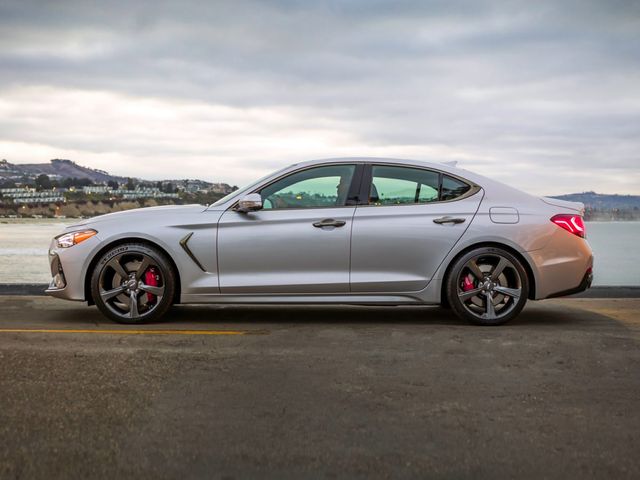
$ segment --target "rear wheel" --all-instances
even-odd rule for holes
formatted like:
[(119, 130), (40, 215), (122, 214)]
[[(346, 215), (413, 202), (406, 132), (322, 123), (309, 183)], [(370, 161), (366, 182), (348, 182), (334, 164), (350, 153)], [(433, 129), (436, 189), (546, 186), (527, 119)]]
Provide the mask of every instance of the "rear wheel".
[(114, 246), (97, 263), (92, 274), (91, 289), (95, 304), (104, 315), (118, 323), (137, 324), (158, 320), (166, 313), (171, 306), (175, 290), (175, 280), (173, 270), (165, 255), (157, 249), (147, 245), (136, 243), (128, 243)]
[(526, 272), (522, 264), (515, 256), (503, 249), (491, 247), (485, 247), (470, 251), (458, 259), (453, 266), (448, 277), (446, 287), (447, 300), (451, 307), (458, 316), (472, 323), (480, 325), (501, 325), (517, 316), (525, 305), (529, 291), (529, 285)]

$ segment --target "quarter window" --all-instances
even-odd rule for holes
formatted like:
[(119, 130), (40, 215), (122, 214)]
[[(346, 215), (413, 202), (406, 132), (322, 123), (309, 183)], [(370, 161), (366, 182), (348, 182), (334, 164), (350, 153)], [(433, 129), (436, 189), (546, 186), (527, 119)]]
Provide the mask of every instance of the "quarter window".
[(441, 194), (441, 200), (450, 200), (454, 199), (463, 195), (469, 191), (471, 187), (467, 184), (459, 180), (454, 178), (447, 175), (443, 175)]
[(355, 165), (330, 165), (308, 169), (294, 173), (267, 186), (260, 191), (263, 201), (263, 209), (318, 208), (328, 208), (345, 206), (355, 169)]

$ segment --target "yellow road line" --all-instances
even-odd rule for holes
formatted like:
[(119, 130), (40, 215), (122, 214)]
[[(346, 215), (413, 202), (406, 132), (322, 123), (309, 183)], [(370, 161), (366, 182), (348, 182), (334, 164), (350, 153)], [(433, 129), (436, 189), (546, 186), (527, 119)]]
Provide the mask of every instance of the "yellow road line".
[(0, 328), (0, 333), (62, 333), (85, 334), (147, 335), (234, 335), (263, 334), (267, 332), (261, 331), (233, 330), (173, 330), (169, 329), (163, 330), (137, 329), (79, 329), (12, 329)]

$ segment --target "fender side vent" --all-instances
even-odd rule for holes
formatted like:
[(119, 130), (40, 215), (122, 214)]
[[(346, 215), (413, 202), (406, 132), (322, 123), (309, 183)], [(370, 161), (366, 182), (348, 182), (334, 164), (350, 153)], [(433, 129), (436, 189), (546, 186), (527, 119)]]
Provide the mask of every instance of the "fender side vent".
[(191, 238), (194, 232), (190, 232), (183, 238), (179, 241), (180, 245), (187, 254), (200, 269), (204, 272), (206, 272), (205, 268), (202, 265), (195, 256), (188, 246), (188, 242)]

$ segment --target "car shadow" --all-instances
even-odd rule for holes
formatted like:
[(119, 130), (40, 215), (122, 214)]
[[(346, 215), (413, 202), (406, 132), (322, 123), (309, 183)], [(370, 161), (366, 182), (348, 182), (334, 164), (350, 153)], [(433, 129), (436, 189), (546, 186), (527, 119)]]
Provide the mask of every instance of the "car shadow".
[[(233, 305), (178, 305), (173, 307), (161, 321), (147, 324), (149, 327), (186, 325), (211, 326), (249, 324), (260, 325), (275, 324), (284, 325), (301, 324), (347, 324), (436, 325), (458, 327), (473, 326), (458, 318), (450, 309), (438, 306), (362, 306), (338, 305)], [(596, 324), (614, 324), (622, 326), (621, 322), (613, 318), (576, 305), (563, 304), (556, 301), (552, 304), (541, 302), (529, 302), (519, 316), (500, 328), (515, 328), (531, 326), (560, 328), (588, 326)], [(99, 312), (96, 307), (88, 308), (77, 304), (77, 307), (49, 312), (48, 317), (53, 320), (77, 326), (89, 323), (99, 326), (115, 325)]]
[(423, 324), (427, 323), (434, 324), (466, 325), (466, 323), (454, 315), (450, 310), (436, 306), (358, 306), (336, 305), (258, 305), (192, 306), (175, 306), (163, 322), (215, 323), (306, 324)]
[[(236, 305), (214, 306), (190, 305), (188, 306), (175, 306), (162, 323), (166, 324), (177, 323), (208, 324), (238, 324), (242, 323), (257, 324), (370, 324), (472, 326), (467, 322), (457, 317), (450, 309), (439, 306), (397, 306), (293, 305)], [(517, 317), (502, 328), (513, 328), (529, 326), (576, 327), (597, 323), (620, 324), (616, 319), (590, 310), (570, 305), (563, 305), (534, 302), (530, 302)]]

